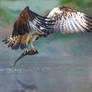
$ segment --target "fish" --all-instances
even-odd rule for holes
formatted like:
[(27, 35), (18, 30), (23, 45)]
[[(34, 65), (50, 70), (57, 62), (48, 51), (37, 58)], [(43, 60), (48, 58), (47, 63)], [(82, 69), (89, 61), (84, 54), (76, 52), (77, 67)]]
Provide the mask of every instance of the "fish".
[(37, 51), (34, 52), (33, 50), (29, 50), (29, 51), (25, 53), (23, 52), (14, 62), (13, 67), (15, 67), (18, 61), (24, 57), (24, 56), (29, 55), (34, 55), (40, 53)]

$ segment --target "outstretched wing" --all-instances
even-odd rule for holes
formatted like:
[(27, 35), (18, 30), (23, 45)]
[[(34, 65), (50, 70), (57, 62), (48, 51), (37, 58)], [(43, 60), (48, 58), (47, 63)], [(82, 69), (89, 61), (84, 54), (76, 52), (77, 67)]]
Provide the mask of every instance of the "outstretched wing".
[(89, 17), (89, 16), (85, 14), (71, 9), (66, 7), (57, 7), (55, 8), (49, 13), (48, 18), (51, 18), (56, 20), (56, 23), (54, 27), (54, 32), (62, 31), (60, 32), (65, 33), (82, 32), (87, 31), (92, 31), (92, 17)]
[(30, 7), (26, 7), (21, 13), (20, 15), (14, 24), (13, 31), (12, 33), (9, 37), (4, 40), (3, 39), (4, 43), (8, 44), (8, 47), (11, 47), (13, 49), (18, 49), (20, 46), (21, 49), (25, 48), (26, 39), (28, 39), (28, 37), (29, 37), (31, 33), (36, 32), (34, 31), (41, 32), (45, 31), (48, 32), (46, 31), (52, 28), (50, 28), (52, 24), (52, 22), (49, 18), (43, 17), (35, 13), (28, 8)]

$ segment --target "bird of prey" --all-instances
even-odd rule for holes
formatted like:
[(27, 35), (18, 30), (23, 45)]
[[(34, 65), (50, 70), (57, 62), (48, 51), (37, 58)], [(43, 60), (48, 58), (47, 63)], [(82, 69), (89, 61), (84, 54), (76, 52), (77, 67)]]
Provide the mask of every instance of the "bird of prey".
[[(14, 24), (13, 31), (11, 35), (7, 38), (4, 40), (3, 41), (3, 42), (8, 44), (8, 47), (11, 47), (12, 49), (16, 49), (20, 48), (23, 49), (25, 48), (24, 52), (22, 56), (25, 55), (32, 54), (36, 54), (38, 51), (34, 48), (33, 43), (36, 40), (41, 37), (46, 37), (51, 34), (55, 32), (60, 32), (64, 34), (67, 33), (82, 32), (86, 31), (90, 32), (92, 29), (92, 17), (90, 17), (86, 14), (83, 13), (76, 10), (74, 10), (70, 8), (62, 6), (58, 6), (60, 7), (57, 7), (51, 10), (47, 16), (42, 16), (35, 13), (28, 8), (30, 7), (27, 7), (23, 10), (18, 18)], [(32, 48), (30, 52), (29, 50), (29, 44), (30, 44)]]

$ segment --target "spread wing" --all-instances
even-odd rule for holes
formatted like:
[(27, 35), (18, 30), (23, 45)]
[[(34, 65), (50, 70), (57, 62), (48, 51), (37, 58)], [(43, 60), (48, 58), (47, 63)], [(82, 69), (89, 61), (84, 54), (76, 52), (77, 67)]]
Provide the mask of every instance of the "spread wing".
[(28, 39), (29, 36), (30, 38), (30, 34), (36, 31), (39, 32), (41, 32), (46, 31), (47, 33), (47, 30), (51, 29), (51, 26), (53, 22), (52, 21), (51, 22), (49, 18), (43, 17), (35, 13), (28, 8), (30, 7), (26, 7), (21, 13), (20, 15), (14, 24), (13, 31), (11, 35), (7, 38), (4, 40), (3, 41), (6, 45), (7, 43), (9, 48), (10, 46), (12, 49), (16, 49), (21, 48), (21, 49), (25, 48), (25, 44), (27, 39)]
[(85, 14), (71, 9), (66, 7), (56, 7), (58, 8), (55, 8), (49, 13), (48, 17), (56, 20), (56, 23), (54, 27), (54, 32), (58, 32), (59, 31), (63, 33), (68, 33), (81, 32), (88, 31), (92, 31), (92, 17), (89, 17), (89, 16)]

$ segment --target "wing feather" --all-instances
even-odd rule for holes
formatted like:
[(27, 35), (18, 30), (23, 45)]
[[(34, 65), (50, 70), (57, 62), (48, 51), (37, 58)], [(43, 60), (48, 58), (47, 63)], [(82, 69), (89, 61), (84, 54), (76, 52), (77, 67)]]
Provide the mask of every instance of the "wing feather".
[(47, 31), (51, 29), (54, 22), (54, 21), (46, 17), (41, 16), (35, 13), (28, 8), (30, 7), (26, 7), (21, 13), (20, 15), (14, 24), (13, 29), (12, 35), (11, 35), (7, 38), (4, 40), (2, 41), (7, 44), (9, 45), (7, 46), (13, 48), (11, 49), (16, 49), (21, 48), (21, 49), (25, 48), (26, 45), (25, 45), (27, 37), (28, 39), (30, 35), (31, 34), (35, 32), (47, 32), (45, 33), (49, 32)]
[[(54, 19), (60, 23), (58, 24), (56, 23), (54, 28), (54, 32), (57, 32), (57, 30), (63, 33), (68, 33), (81, 32), (88, 31), (92, 31), (92, 17), (90, 17), (86, 14), (70, 9), (72, 8), (64, 7), (57, 7), (55, 8), (51, 11), (47, 17), (50, 18)], [(62, 18), (57, 17), (59, 16), (62, 16)]]

